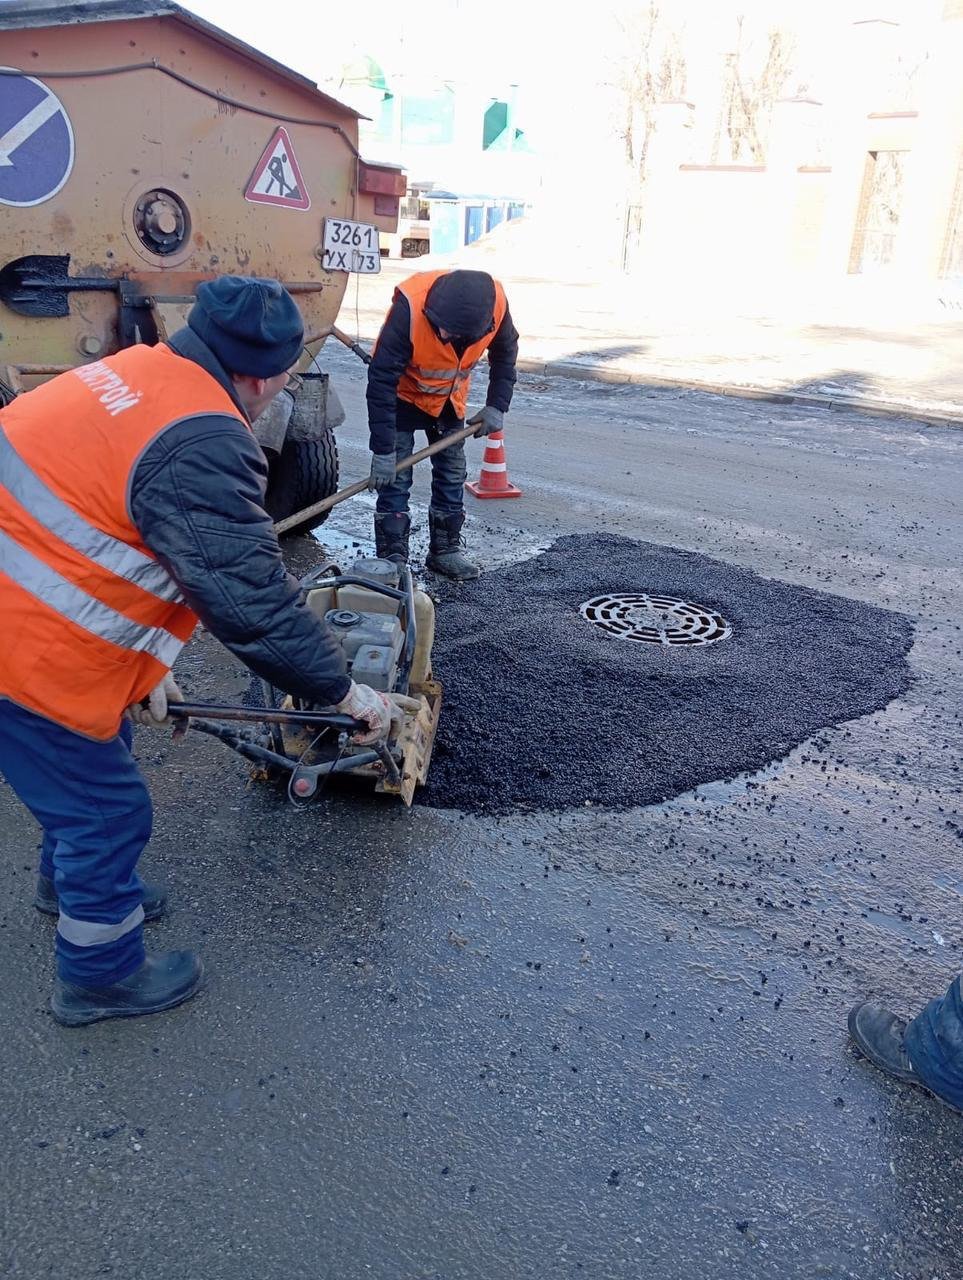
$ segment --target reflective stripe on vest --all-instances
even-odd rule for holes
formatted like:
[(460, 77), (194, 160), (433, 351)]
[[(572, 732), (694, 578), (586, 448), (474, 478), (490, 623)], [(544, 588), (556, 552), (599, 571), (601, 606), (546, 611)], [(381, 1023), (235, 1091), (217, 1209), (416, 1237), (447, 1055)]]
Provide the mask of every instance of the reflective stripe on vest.
[(0, 426), (0, 485), (6, 488), (23, 508), (56, 537), (105, 569), (164, 601), (179, 603), (184, 600), (180, 590), (160, 564), (128, 544), (111, 537), (90, 524), (51, 491), (19, 456)]
[(450, 386), (439, 386), (425, 383), (414, 377), (412, 381), (418, 392), (424, 395), (437, 396), (448, 398), (450, 391)]
[(135, 622), (89, 595), (0, 530), (0, 570), (20, 587), (64, 617), (101, 639), (133, 652), (148, 654), (170, 668), (184, 643), (164, 628), (151, 628)]
[(434, 369), (424, 367), (414, 363), (409, 366), (409, 371), (423, 378), (440, 379), (446, 379), (450, 380), (461, 377), (462, 379), (469, 377), (477, 361), (471, 365), (461, 368), (454, 366), (446, 368)]
[(409, 366), (407, 372), (413, 379), (418, 380), (430, 379), (443, 381), (449, 384), (458, 384), (469, 380), (477, 362), (477, 360), (470, 365), (463, 368), (439, 369), (429, 369), (413, 364)]
[(144, 920), (143, 905), (139, 905), (121, 921), (115, 924), (83, 921), (68, 916), (61, 910), (56, 931), (67, 941), (79, 947), (90, 947), (115, 941), (139, 926)]

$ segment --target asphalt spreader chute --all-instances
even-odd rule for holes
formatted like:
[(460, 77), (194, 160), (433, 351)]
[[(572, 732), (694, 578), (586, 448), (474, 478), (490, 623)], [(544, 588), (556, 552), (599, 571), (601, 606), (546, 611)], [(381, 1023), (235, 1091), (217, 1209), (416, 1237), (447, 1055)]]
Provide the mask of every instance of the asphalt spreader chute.
[[(191, 728), (215, 738), (254, 763), (259, 777), (288, 777), (288, 795), (294, 802), (310, 800), (324, 781), (335, 775), (349, 775), (374, 782), (376, 791), (399, 796), (408, 807), (427, 776), (441, 707), (442, 688), (432, 675), (431, 654), (434, 637), (434, 605), (427, 594), (415, 586), (409, 567), (373, 557), (359, 557), (344, 571), (329, 562), (302, 579), (301, 587), (307, 606), (327, 623), (342, 645), (349, 674), (358, 682), (393, 695), (397, 712), (386, 740), (370, 745), (356, 744), (351, 736), (367, 726), (349, 716), (284, 695), (262, 681), (263, 706), (192, 703), (170, 704), (171, 715), (190, 722)], [(359, 481), (275, 526), (278, 532), (368, 489), (368, 481)], [(474, 434), (475, 427), (466, 427), (399, 461), (396, 474)]]

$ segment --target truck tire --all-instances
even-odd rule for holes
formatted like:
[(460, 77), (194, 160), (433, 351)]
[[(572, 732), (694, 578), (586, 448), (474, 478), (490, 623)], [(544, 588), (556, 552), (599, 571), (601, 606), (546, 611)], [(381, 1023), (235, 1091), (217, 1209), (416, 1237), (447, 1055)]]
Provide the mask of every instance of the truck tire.
[[(335, 493), (338, 487), (339, 467), (336, 439), (333, 432), (327, 431), (317, 437), (309, 439), (290, 439), (285, 442), (280, 454), (270, 465), (265, 505), (270, 517), (277, 522)], [(306, 519), (287, 531), (286, 536), (307, 533), (321, 525), (327, 517), (327, 512)]]

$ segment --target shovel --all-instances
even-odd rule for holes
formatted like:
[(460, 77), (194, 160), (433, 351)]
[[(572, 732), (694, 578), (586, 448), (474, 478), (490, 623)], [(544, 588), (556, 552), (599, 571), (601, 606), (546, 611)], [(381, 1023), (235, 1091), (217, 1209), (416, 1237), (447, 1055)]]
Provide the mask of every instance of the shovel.
[(72, 277), (68, 275), (70, 255), (29, 255), (7, 263), (0, 271), (0, 300), (11, 310), (25, 316), (49, 318), (66, 317), (69, 313), (69, 293), (75, 291), (102, 291), (119, 292), (120, 280), (100, 277)]
[[(280, 535), (306, 519), (322, 514), (340, 503), (369, 489), (369, 481), (365, 479), (354, 483), (332, 495), (288, 516), (275, 524), (275, 532)], [(458, 431), (443, 435), (432, 444), (404, 458), (397, 463), (394, 473), (397, 475), (424, 460), (459, 442), (466, 440), (478, 430), (477, 426), (466, 426)]]

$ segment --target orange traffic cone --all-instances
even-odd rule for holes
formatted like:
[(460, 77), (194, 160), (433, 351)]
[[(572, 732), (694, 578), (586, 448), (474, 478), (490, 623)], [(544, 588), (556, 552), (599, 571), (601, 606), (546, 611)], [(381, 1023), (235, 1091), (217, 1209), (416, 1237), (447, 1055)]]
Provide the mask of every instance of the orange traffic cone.
[(522, 496), (522, 491), (509, 481), (503, 439), (503, 432), (495, 431), (486, 436), (486, 446), (481, 466), (481, 473), (478, 482), (467, 482), (465, 487), (478, 499), (499, 499), (516, 498)]

